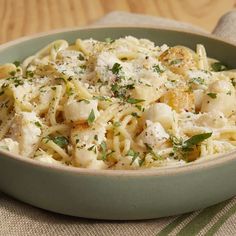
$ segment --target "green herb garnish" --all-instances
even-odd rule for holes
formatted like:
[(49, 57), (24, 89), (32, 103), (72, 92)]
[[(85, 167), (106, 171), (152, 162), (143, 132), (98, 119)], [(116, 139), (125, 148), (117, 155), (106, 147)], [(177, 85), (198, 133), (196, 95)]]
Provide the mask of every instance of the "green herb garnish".
[(112, 73), (116, 75), (120, 74), (119, 73), (122, 69), (122, 67), (119, 63), (115, 63), (111, 69)]
[(42, 127), (41, 123), (37, 121), (37, 122), (34, 123), (36, 126), (41, 128)]
[(136, 112), (132, 112), (131, 114), (133, 117), (140, 118), (140, 117)]
[(212, 63), (211, 66), (212, 70), (216, 72), (228, 70), (228, 67), (224, 64), (220, 62), (214, 62), (216, 63)]
[(131, 90), (135, 88), (134, 85), (135, 84), (129, 84), (125, 86), (125, 88)]
[(116, 127), (122, 126), (121, 125), (121, 123), (117, 121), (112, 124)]
[(203, 133), (201, 134), (195, 135), (188, 139), (189, 140), (184, 141), (183, 146), (183, 147), (187, 147), (189, 148), (200, 143), (206, 139), (209, 139), (207, 138), (211, 137), (212, 133)]
[(204, 79), (200, 77), (195, 77), (197, 78), (191, 78), (193, 79), (189, 82), (192, 83), (199, 84), (200, 85), (204, 84), (205, 80)]
[(190, 152), (194, 150), (197, 146), (199, 144), (210, 137), (211, 137), (212, 133), (203, 133), (201, 134), (195, 135), (188, 139), (184, 141), (183, 140), (182, 138), (178, 139), (177, 137), (173, 136), (170, 139), (171, 143), (172, 141), (173, 149), (173, 153), (174, 154), (170, 155), (181, 159), (185, 159)]
[(86, 150), (91, 151), (92, 151), (95, 146), (96, 145), (93, 145)]
[(230, 79), (233, 86), (236, 87), (236, 82), (234, 78), (232, 78)]
[(115, 40), (112, 39), (108, 37), (109, 38), (105, 38), (105, 42), (108, 43), (113, 43)]
[(94, 122), (95, 118), (95, 114), (93, 109), (92, 109), (87, 120), (88, 124), (90, 125)]
[(136, 160), (139, 155), (139, 153), (134, 151), (134, 150), (131, 149), (127, 152), (126, 156), (131, 156), (132, 158), (132, 160), (130, 164), (131, 166), (135, 160)]
[(20, 65), (20, 61), (14, 61), (13, 64), (17, 67), (21, 66)]
[(207, 95), (213, 99), (215, 99), (217, 96), (217, 94), (215, 93), (207, 93)]
[(83, 102), (87, 104), (90, 104), (90, 101), (86, 99), (80, 99), (79, 102)]
[(159, 65), (154, 65), (153, 67), (153, 71), (158, 73), (162, 73), (165, 71), (161, 69)]
[(78, 59), (80, 60), (84, 60), (85, 59), (83, 55), (81, 54), (79, 54)]
[(146, 100), (141, 99), (129, 98), (125, 101), (131, 104), (136, 104), (144, 101)]
[(174, 60), (173, 60), (168, 64), (173, 65), (180, 64), (182, 61), (182, 59), (176, 59)]
[(12, 76), (15, 76), (16, 75), (16, 71), (12, 71), (8, 73)]
[(55, 136), (57, 137), (53, 137), (52, 140), (53, 142), (62, 148), (65, 148), (69, 143), (68, 139), (66, 137), (62, 136)]
[(96, 99), (100, 101), (106, 101), (111, 102), (111, 99), (109, 97), (101, 96), (93, 96), (93, 99)]
[(32, 71), (28, 70), (26, 72), (26, 77), (28, 77), (32, 78), (34, 75), (34, 73)]
[(145, 147), (146, 145), (147, 153), (150, 153), (151, 154), (153, 159), (156, 160), (162, 160), (162, 157), (157, 155), (153, 150), (150, 145), (149, 145), (146, 143), (144, 143)]
[(102, 150), (101, 152), (102, 156), (102, 160), (105, 161), (107, 157), (106, 153), (107, 147), (106, 143), (104, 142), (106, 141), (102, 141), (102, 144), (101, 142), (100, 146)]

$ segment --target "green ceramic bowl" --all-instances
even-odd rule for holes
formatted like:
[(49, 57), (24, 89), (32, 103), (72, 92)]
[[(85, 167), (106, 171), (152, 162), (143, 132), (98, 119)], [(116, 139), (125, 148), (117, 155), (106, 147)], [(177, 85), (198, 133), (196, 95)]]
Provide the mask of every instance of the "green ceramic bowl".
[[(0, 154), (0, 190), (15, 198), (40, 208), (59, 213), (75, 216), (100, 219), (130, 220), (139, 219), (147, 219), (173, 215), (192, 211), (215, 204), (236, 195), (236, 151), (204, 162), (192, 163), (181, 167), (163, 168), (152, 170), (131, 170), (127, 171), (115, 170), (89, 170), (80, 168), (49, 166), (39, 162), (10, 154), (3, 151)], [(22, 39), (0, 46), (0, 64), (17, 60), (22, 60), (55, 39), (65, 39), (72, 43), (77, 38), (92, 38), (103, 40), (108, 37), (115, 38), (130, 35), (140, 38), (147, 38), (159, 45), (165, 43), (169, 45), (179, 44), (194, 48), (197, 43), (205, 44), (209, 56), (220, 60), (232, 67), (236, 68), (236, 46), (213, 37), (187, 32), (165, 29), (129, 27), (107, 27), (101, 28), (74, 29), (30, 38)]]

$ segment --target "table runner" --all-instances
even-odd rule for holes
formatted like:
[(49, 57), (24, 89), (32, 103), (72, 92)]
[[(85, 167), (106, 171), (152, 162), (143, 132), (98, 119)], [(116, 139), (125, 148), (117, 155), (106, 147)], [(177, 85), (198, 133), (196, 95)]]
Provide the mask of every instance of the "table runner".
[[(211, 207), (191, 213), (170, 217), (152, 220), (134, 221), (110, 221), (92, 220), (66, 216), (53, 213), (33, 207), (13, 199), (0, 192), (0, 236), (12, 236), (17, 235), (21, 236), (50, 235), (57, 235), (106, 236), (126, 235), (131, 236), (139, 236), (186, 235), (236, 235), (236, 197)], [(186, 23), (150, 16), (141, 15), (122, 12), (112, 12), (93, 24), (100, 25), (124, 24), (128, 22), (133, 25), (146, 25), (153, 26), (172, 27), (191, 30), (197, 32), (207, 32), (200, 28)], [(217, 35), (229, 39), (236, 44), (236, 11), (232, 11), (223, 16), (218, 23), (213, 33)]]

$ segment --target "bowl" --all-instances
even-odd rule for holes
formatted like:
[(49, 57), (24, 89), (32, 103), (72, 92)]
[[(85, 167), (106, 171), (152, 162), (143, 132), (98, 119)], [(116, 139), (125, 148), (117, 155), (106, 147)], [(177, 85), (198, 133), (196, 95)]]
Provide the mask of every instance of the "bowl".
[[(194, 162), (183, 166), (144, 170), (93, 170), (62, 166), (51, 166), (29, 159), (11, 154), (0, 150), (0, 190), (5, 193), (19, 200), (40, 208), (59, 213), (74, 216), (98, 219), (121, 220), (131, 220), (156, 218), (184, 213), (207, 207), (230, 198), (236, 194), (236, 151), (215, 158), (200, 162)], [(24, 59), (52, 41), (58, 39), (64, 39), (71, 43), (77, 38), (91, 38), (102, 40), (108, 37), (116, 38), (130, 35), (140, 38), (147, 38), (159, 45), (163, 44), (174, 45), (180, 44), (194, 49), (196, 44), (201, 43), (205, 46), (209, 56), (222, 61), (232, 68), (236, 68), (236, 46), (230, 43), (208, 35), (170, 29), (143, 27), (98, 27), (82, 29), (72, 29), (20, 39), (0, 46), (0, 64)]]

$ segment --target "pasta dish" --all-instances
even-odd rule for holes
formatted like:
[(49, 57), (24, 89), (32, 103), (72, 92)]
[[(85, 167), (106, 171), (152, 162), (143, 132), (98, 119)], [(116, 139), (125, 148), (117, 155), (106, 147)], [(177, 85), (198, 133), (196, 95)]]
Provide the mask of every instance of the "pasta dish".
[(200, 44), (196, 45), (196, 52), (184, 46), (176, 46), (170, 47), (166, 45), (157, 46), (148, 39), (140, 39), (130, 36), (113, 40), (108, 38), (104, 41), (99, 41), (92, 39), (77, 39), (73, 45), (69, 45), (67, 41), (61, 40), (54, 41), (38, 52), (22, 61), (0, 65), (0, 149), (19, 155), (23, 158), (29, 158), (55, 165), (62, 165), (94, 169), (136, 169), (183, 165), (189, 162), (205, 160), (230, 151), (236, 148), (236, 106), (235, 101), (236, 71), (229, 68), (217, 60), (208, 58), (204, 46)]

